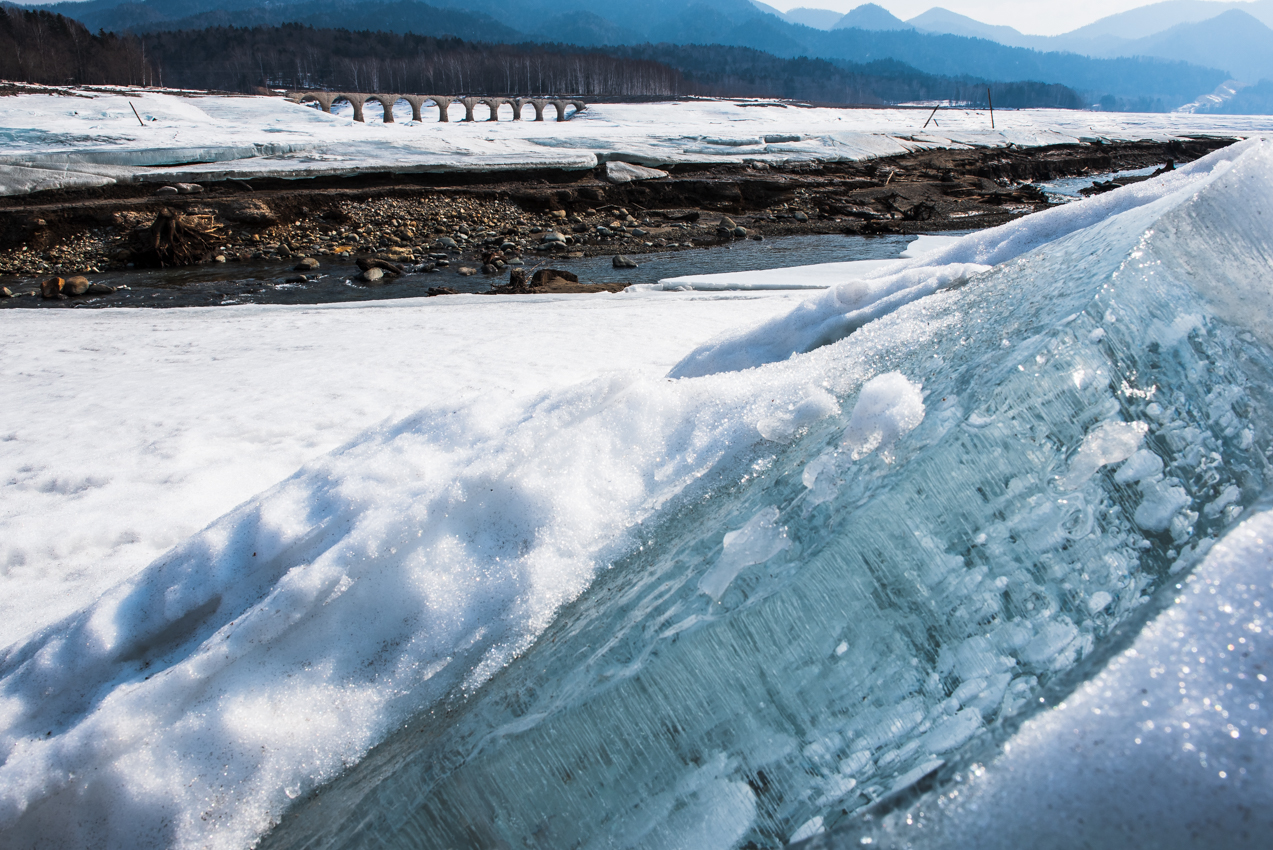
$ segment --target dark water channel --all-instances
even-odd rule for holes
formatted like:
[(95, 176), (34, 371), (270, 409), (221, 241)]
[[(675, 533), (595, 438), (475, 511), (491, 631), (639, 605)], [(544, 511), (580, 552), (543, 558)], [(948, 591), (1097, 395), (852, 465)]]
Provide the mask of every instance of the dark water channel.
[[(284, 282), (298, 273), (293, 270), (296, 260), (235, 262), (165, 270), (133, 270), (89, 275), (91, 281), (129, 288), (110, 295), (78, 297), (62, 301), (46, 301), (30, 295), (0, 300), (0, 307), (21, 308), (153, 307), (158, 308), (244, 304), (307, 304), (421, 297), (432, 287), (447, 287), (463, 293), (481, 293), (508, 281), (508, 274), (461, 276), (457, 269), (474, 263), (453, 258), (449, 267), (430, 273), (416, 273), (372, 285), (357, 282), (359, 272), (352, 259), (322, 257), (317, 279), (301, 283)], [(897, 258), (915, 236), (806, 235), (758, 241), (738, 240), (733, 245), (634, 255), (638, 269), (613, 269), (611, 256), (576, 259), (525, 256), (527, 271), (542, 265), (574, 272), (582, 283), (655, 283), (661, 279), (684, 275), (780, 268), (820, 263)], [(0, 281), (16, 293), (38, 290), (38, 278)]]

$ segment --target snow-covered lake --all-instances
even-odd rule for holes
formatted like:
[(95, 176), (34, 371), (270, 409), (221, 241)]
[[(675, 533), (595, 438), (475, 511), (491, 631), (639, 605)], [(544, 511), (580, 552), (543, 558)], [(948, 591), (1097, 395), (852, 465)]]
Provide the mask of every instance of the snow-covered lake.
[[(1271, 825), (1269, 642), (1273, 351), (1273, 143), (1256, 138), (1154, 180), (1067, 205), (848, 276), (823, 291), (677, 292), (650, 289), (594, 296), (464, 297), (339, 305), (162, 310), (6, 311), (0, 321), (0, 763), (0, 837), (5, 847), (199, 847), (296, 846), (318, 835), (327, 846), (778, 846), (789, 840), (929, 846), (1259, 846)], [(900, 798), (936, 775), (936, 790), (865, 826), (844, 815)], [(203, 118), (187, 113), (167, 131), (178, 148)], [(1157, 115), (1122, 135), (1181, 132)], [(804, 270), (767, 272), (765, 286), (801, 284)], [(428, 132), (428, 128), (358, 126), (339, 132)], [(1108, 668), (1088, 678), (1109, 647), (1121, 650)], [(714, 103), (699, 110), (777, 113)]]
[(1034, 146), (1104, 140), (1165, 140), (1201, 135), (1244, 138), (1273, 130), (1271, 116), (1216, 116), (1106, 113), (1053, 110), (996, 111), (994, 130), (987, 112), (946, 109), (924, 130), (928, 110), (808, 108), (766, 101), (707, 100), (641, 104), (595, 104), (567, 122), (411, 122), (409, 111), (388, 125), (376, 119), (374, 107), (366, 124), (274, 97), (190, 96), (143, 91), (128, 95), (81, 89), (82, 97), (23, 95), (0, 100), (0, 194), (20, 194), (41, 189), (108, 185), (118, 180), (160, 183), (234, 178), (332, 176), (374, 171), (399, 173), (507, 169), (588, 169), (610, 159), (654, 166), (676, 163), (782, 163), (863, 159), (931, 148)]

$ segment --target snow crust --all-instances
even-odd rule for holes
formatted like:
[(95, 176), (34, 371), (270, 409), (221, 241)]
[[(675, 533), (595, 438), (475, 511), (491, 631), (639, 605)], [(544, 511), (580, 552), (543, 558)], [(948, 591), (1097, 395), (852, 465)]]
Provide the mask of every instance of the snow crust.
[(996, 113), (996, 131), (983, 111), (950, 110), (941, 114), (941, 132), (920, 133), (924, 110), (803, 108), (774, 102), (697, 100), (650, 104), (595, 104), (567, 122), (510, 121), (464, 123), (462, 106), (451, 106), (451, 123), (437, 123), (435, 108), (427, 108), (424, 123), (413, 122), (405, 100), (397, 104), (394, 123), (382, 124), (373, 106), (365, 124), (352, 121), (352, 110), (342, 102), (329, 114), (276, 97), (204, 96), (143, 90), (122, 94), (84, 88), (75, 97), (31, 94), (5, 98), (0, 107), (0, 195), (125, 182), (193, 182), (270, 177), (342, 176), (371, 171), (402, 173), (505, 169), (587, 169), (609, 162), (655, 167), (687, 162), (777, 164), (791, 162), (858, 160), (934, 148), (1033, 146), (1103, 140), (1171, 139), (1200, 134), (1245, 137), (1273, 130), (1268, 116), (1195, 116), (1034, 110)]
[[(877, 657), (879, 703), (847, 719), (837, 712), (803, 740), (773, 735), (745, 757), (789, 762), (809, 792), (780, 812), (761, 812), (754, 789), (738, 777), (739, 754), (709, 753), (611, 825), (630, 847), (684, 837), (738, 844), (765, 819), (787, 837), (813, 835), (851, 798), (905, 791), (985, 732), (985, 718), (1023, 705), (1035, 676), (1062, 669), (1090, 651), (1106, 615), (1129, 616), (1152, 579), (1132, 566), (1137, 543), (1122, 506), (1099, 501), (1112, 481), (1140, 489), (1133, 523), (1171, 551), (1176, 572), (1208, 553), (1192, 539), (1197, 522), (1232, 523), (1251, 499), (1235, 485), (1195, 505), (1193, 472), (1229, 473), (1206, 454), (1219, 433), (1227, 453), (1262, 451), (1264, 423), (1242, 421), (1260, 388), (1225, 385), (1227, 360), (1269, 346), (1267, 296), (1240, 309), (1228, 294), (1257, 292), (1273, 219), (1262, 214), (1273, 175), (1271, 144), (1251, 140), (1170, 175), (962, 239), (886, 274), (837, 287), (751, 332), (702, 348), (666, 378), (665, 369), (702, 337), (786, 308), (788, 295), (720, 299), (663, 293), (507, 302), (469, 299), (346, 307), (23, 315), (6, 320), (3, 381), (19, 390), (0, 442), (7, 481), (31, 482), (20, 494), (6, 486), (4, 521), (27, 530), (5, 556), (23, 594), (12, 610), (48, 608), (63, 557), (91, 568), (101, 552), (119, 548), (113, 575), (128, 576), (64, 620), (36, 614), (0, 657), (0, 833), (10, 847), (243, 847), (269, 830), (293, 802), (345, 770), (422, 709), (478, 690), (535, 641), (608, 565), (655, 545), (641, 525), (725, 469), (739, 484), (742, 511), (721, 540), (694, 588), (694, 600), (746, 611), (748, 594), (777, 593), (791, 573), (747, 574), (796, 550), (788, 524), (825, 528), (826, 514), (776, 512), (754, 486), (768, 469), (757, 445), (799, 446), (820, 428), (841, 446), (810, 458), (794, 478), (811, 511), (873, 503), (871, 486), (924, 459), (925, 447), (956, 438), (975, 448), (1020, 424), (995, 417), (996, 387), (1013, 384), (1018, 401), (1031, 398), (1027, 366), (1049, 376), (1049, 404), (1067, 387), (1097, 400), (1064, 426), (1078, 435), (1059, 448), (1025, 426), (1020, 441), (1039, 481), (1007, 480), (993, 533), (975, 542), (1007, 569), (1024, 545), (1081, 604), (1061, 610), (1023, 569), (998, 578), (918, 534), (908, 536), (923, 571), (906, 578), (941, 591), (955, 618), (977, 624), (1013, 582), (1033, 588), (1043, 609), (942, 644), (929, 681), (866, 639), (872, 619), (850, 640), (826, 634), (822, 665)], [(967, 364), (986, 403), (969, 411), (954, 390), (924, 396), (967, 351), (958, 330), (977, 328), (980, 307), (956, 291), (920, 300), (963, 282), (1044, 310), (1072, 296), (1081, 310), (1038, 337), (999, 340), (1000, 325), (978, 328), (978, 359)], [(1107, 348), (1133, 320), (1150, 334), (1182, 387), (1211, 386), (1208, 394), (1145, 403), (1157, 387), (1109, 387)], [(1162, 268), (1205, 296), (1160, 307), (1135, 290)], [(135, 540), (108, 533), (52, 550), (63, 530), (94, 519), (113, 532), (112, 509), (144, 528)], [(236, 502), (301, 462), (299, 470), (134, 571), (140, 558)], [(177, 469), (178, 493), (218, 489), (183, 516), (167, 476), (190, 444), (203, 453), (195, 471)], [(1063, 560), (1109, 542), (1094, 534), (1097, 504), (1113, 542), (1099, 575)], [(1040, 276), (1101, 288), (1100, 296), (1019, 289)], [(61, 384), (28, 365), (64, 340)], [(1238, 571), (1265, 555), (1238, 540), (1229, 562)], [(1060, 499), (1020, 494), (1050, 481), (1079, 490)], [(530, 715), (494, 735), (501, 740), (548, 726)], [(166, 446), (120, 414), (143, 409), (155, 436), (181, 435)], [(80, 462), (107, 471), (106, 480), (63, 477)], [(672, 624), (689, 647), (704, 616)], [(164, 359), (136, 342), (167, 333)], [(199, 419), (232, 407), (238, 418), (210, 427)], [(530, 337), (527, 310), (556, 322)], [(430, 358), (454, 345), (453, 375)], [(100, 586), (72, 577), (82, 605)], [(1125, 422), (1113, 391), (1145, 416)], [(943, 680), (959, 686), (947, 699), (927, 702)], [(1140, 454), (1151, 426), (1158, 463)], [(1231, 214), (1238, 203), (1262, 211), (1238, 222)], [(68, 449), (66, 466), (31, 470)], [(606, 681), (637, 675), (629, 658)], [(549, 380), (536, 372), (578, 360)], [(810, 693), (824, 680), (805, 667)], [(1245, 331), (1232, 339), (1221, 320)]]

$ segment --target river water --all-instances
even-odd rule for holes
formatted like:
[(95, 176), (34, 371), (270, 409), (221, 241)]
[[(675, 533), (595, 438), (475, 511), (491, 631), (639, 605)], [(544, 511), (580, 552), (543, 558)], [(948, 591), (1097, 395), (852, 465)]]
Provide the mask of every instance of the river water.
[[(493, 284), (507, 284), (508, 274), (461, 276), (457, 270), (462, 265), (473, 265), (452, 258), (450, 267), (431, 273), (409, 274), (370, 286), (356, 280), (359, 272), (352, 259), (328, 257), (314, 274), (318, 278), (304, 283), (287, 283), (286, 279), (296, 277), (295, 261), (251, 261), (162, 270), (133, 270), (90, 275), (92, 281), (129, 288), (110, 295), (79, 297), (63, 301), (47, 301), (31, 296), (0, 300), (0, 307), (25, 308), (56, 306), (75, 308), (128, 307), (158, 308), (244, 304), (304, 304), (365, 301), (425, 296), (431, 287), (448, 287), (458, 292), (475, 293), (488, 292)], [(582, 283), (650, 283), (676, 276), (791, 267), (810, 264), (897, 258), (915, 236), (805, 235), (757, 241), (743, 239), (726, 246), (633, 255), (637, 269), (614, 269), (610, 256), (576, 259), (525, 256), (527, 271), (542, 265), (575, 273)], [(38, 278), (24, 278), (4, 284), (17, 293), (38, 290)]]

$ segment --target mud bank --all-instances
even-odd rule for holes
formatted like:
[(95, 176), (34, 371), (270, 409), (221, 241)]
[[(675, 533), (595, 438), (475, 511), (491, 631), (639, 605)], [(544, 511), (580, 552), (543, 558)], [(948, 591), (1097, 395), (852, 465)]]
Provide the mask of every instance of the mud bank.
[(50, 192), (0, 199), (0, 275), (89, 274), (156, 262), (143, 248), (145, 235), (164, 210), (210, 222), (215, 236), (201, 260), (208, 263), (332, 256), (381, 256), (401, 262), (460, 263), (493, 272), (512, 260), (644, 253), (728, 243), (738, 239), (821, 233), (883, 234), (976, 229), (998, 225), (1052, 203), (1033, 183), (1191, 161), (1235, 141), (1230, 139), (1199, 138), (1185, 141), (1067, 145), (1055, 147), (926, 151), (856, 163), (812, 163), (780, 169), (759, 165), (675, 166), (666, 178), (619, 184), (607, 181), (604, 169), (583, 172), (398, 175), (366, 175), (355, 178), (182, 184), (183, 194), (156, 194), (154, 184), (129, 184), (89, 190)]

